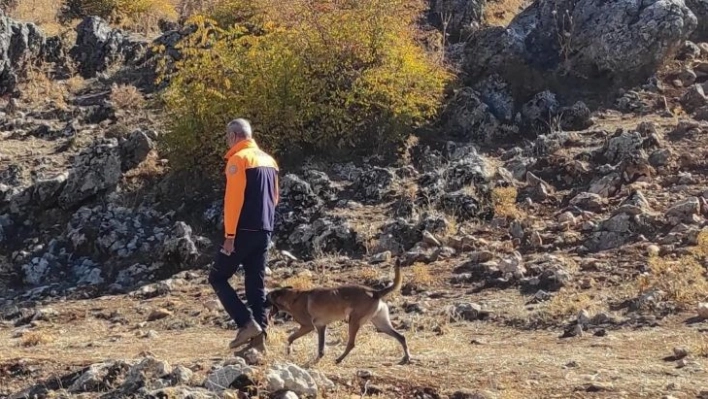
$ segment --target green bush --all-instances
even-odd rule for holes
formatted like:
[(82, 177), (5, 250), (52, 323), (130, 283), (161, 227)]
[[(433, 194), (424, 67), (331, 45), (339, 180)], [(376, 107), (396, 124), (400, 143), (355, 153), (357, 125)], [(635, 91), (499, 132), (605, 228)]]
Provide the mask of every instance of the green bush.
[(168, 77), (169, 83), (163, 97), (171, 130), (164, 140), (165, 149), (174, 167), (211, 167), (220, 162), (224, 150), (224, 126), (233, 117), (249, 118), (258, 132), (259, 143), (276, 154), (286, 154), (289, 150), (326, 151), (354, 148), (376, 149), (385, 144), (397, 141), (415, 127), (436, 115), (445, 87), (451, 76), (417, 41), (420, 32), (415, 24), (424, 7), (421, 0), (333, 0), (276, 2), (272, 0), (223, 0), (213, 8), (217, 20), (198, 15), (190, 20), (198, 30), (181, 43), (182, 58)]

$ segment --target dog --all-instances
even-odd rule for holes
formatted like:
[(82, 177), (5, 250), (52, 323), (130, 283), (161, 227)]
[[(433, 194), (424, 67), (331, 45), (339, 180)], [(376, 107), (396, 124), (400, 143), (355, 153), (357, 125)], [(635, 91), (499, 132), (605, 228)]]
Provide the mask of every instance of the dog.
[(287, 354), (291, 354), (291, 347), (294, 341), (316, 330), (318, 335), (317, 362), (325, 355), (325, 334), (327, 326), (331, 323), (337, 321), (347, 321), (349, 326), (348, 341), (345, 351), (336, 360), (337, 364), (341, 363), (355, 346), (356, 336), (360, 329), (366, 322), (371, 321), (378, 331), (397, 339), (403, 350), (404, 356), (399, 364), (408, 364), (411, 360), (406, 338), (391, 325), (388, 305), (382, 300), (387, 296), (402, 287), (402, 278), (400, 262), (396, 262), (394, 268), (395, 274), (393, 283), (389, 286), (379, 290), (359, 285), (345, 285), (329, 288), (317, 288), (306, 290), (295, 289), (289, 286), (276, 289), (267, 293), (267, 301), (271, 308), (270, 317), (281, 310), (289, 314), (300, 325), (299, 329), (288, 337)]

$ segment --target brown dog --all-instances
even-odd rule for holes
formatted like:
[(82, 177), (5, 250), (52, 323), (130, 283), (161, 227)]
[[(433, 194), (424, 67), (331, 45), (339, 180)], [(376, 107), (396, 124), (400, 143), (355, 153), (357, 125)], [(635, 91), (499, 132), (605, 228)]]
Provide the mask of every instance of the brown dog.
[(299, 330), (289, 336), (287, 350), (290, 355), (292, 342), (317, 329), (318, 339), (317, 361), (324, 356), (325, 348), (325, 333), (327, 325), (335, 321), (346, 320), (349, 326), (349, 332), (348, 343), (343, 354), (335, 360), (339, 364), (350, 352), (354, 348), (357, 333), (366, 322), (371, 321), (378, 331), (394, 338), (402, 345), (404, 356), (400, 364), (410, 363), (410, 355), (405, 337), (394, 329), (390, 322), (388, 305), (383, 301), (384, 297), (401, 288), (402, 284), (402, 275), (398, 261), (395, 266), (395, 275), (393, 284), (388, 287), (378, 290), (359, 285), (348, 285), (330, 288), (316, 288), (308, 290), (300, 290), (289, 287), (285, 287), (274, 290), (267, 294), (267, 298), (272, 307), (271, 315), (280, 310), (287, 312), (300, 326)]

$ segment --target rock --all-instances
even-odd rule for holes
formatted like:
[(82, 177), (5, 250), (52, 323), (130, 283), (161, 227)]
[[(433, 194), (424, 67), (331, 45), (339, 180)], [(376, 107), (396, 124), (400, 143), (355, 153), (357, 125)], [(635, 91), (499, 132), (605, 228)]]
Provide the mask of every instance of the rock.
[(551, 196), (556, 190), (549, 184), (537, 176), (530, 172), (526, 172), (526, 182), (528, 185), (523, 191), (527, 196), (537, 202), (541, 202), (545, 200)]
[(459, 303), (457, 304), (448, 306), (446, 309), (447, 314), (449, 315), (452, 321), (470, 321), (483, 320), (490, 316), (488, 312), (484, 311), (481, 305), (474, 303)]
[(58, 199), (60, 206), (65, 209), (73, 207), (99, 193), (115, 188), (121, 177), (121, 162), (118, 144), (115, 139), (98, 141), (76, 156), (65, 185)]
[(443, 246), (440, 242), (433, 234), (426, 230), (424, 230), (422, 234), (424, 243), (431, 246), (438, 247)]
[(588, 311), (583, 309), (579, 313), (577, 319), (577, 324), (581, 326), (586, 326), (590, 323), (591, 319), (591, 317)]
[(469, 220), (477, 217), (481, 210), (481, 205), (477, 198), (461, 190), (460, 191), (452, 192), (443, 194), (440, 200), (440, 209), (445, 212), (454, 216), (459, 220)]
[(588, 106), (583, 101), (579, 101), (568, 107), (563, 107), (560, 111), (560, 127), (565, 131), (578, 131), (587, 129), (593, 125), (592, 114)]
[(512, 257), (509, 257), (502, 260), (499, 265), (499, 269), (502, 273), (513, 276), (516, 278), (521, 278), (526, 272), (524, 265), (523, 258), (519, 252), (515, 251)]
[(454, 42), (464, 40), (465, 36), (479, 27), (482, 20), (483, 11), (485, 4), (485, 0), (432, 0), (429, 13), (428, 18), (432, 25), (449, 35), (448, 41)]
[(318, 372), (314, 370), (309, 372), (293, 364), (277, 364), (269, 368), (265, 375), (266, 385), (266, 389), (270, 392), (274, 392), (286, 389), (294, 392), (299, 395), (317, 396), (320, 389), (326, 391), (334, 388), (334, 384), (329, 380)]
[(507, 123), (513, 121), (515, 110), (515, 101), (508, 85), (501, 76), (493, 74), (475, 84), (474, 88), (480, 93), (480, 97), (483, 102), (490, 107), (491, 112), (501, 123)]
[[(551, 2), (537, 0), (516, 16), (507, 27), (493, 27), (479, 31), (468, 41), (466, 70), (472, 82), (482, 75), (499, 74), (508, 81), (523, 95), (530, 95), (552, 82), (561, 89), (565, 86), (577, 91), (577, 76), (581, 76), (588, 88), (597, 90), (599, 82), (626, 86), (644, 83), (656, 71), (658, 66), (685, 41), (698, 25), (697, 18), (682, 0), (652, 0), (648, 3), (635, 0), (608, 4), (603, 0), (558, 0)], [(558, 75), (559, 70), (569, 72), (567, 81)], [(555, 80), (543, 79), (554, 75)]]
[(120, 388), (125, 392), (133, 392), (140, 388), (153, 389), (161, 389), (169, 386), (169, 381), (164, 378), (169, 378), (173, 368), (167, 362), (156, 359), (150, 356), (146, 357), (137, 364), (130, 368), (124, 382)]
[(699, 303), (697, 307), (697, 311), (698, 317), (704, 320), (708, 320), (708, 303)]
[(683, 87), (687, 87), (695, 83), (697, 76), (696, 72), (692, 69), (688, 67), (684, 67), (677, 75), (677, 78)]
[(162, 308), (158, 308), (158, 309), (153, 310), (148, 317), (148, 321), (154, 321), (162, 319), (168, 317), (172, 316), (174, 314), (172, 312), (166, 309)]
[(695, 84), (690, 87), (686, 93), (682, 96), (680, 101), (682, 106), (688, 113), (692, 113), (700, 108), (708, 105), (708, 98), (705, 93), (703, 87), (699, 84)]
[(703, 42), (708, 41), (708, 3), (704, 0), (686, 0), (685, 3), (688, 8), (694, 13), (698, 21), (698, 26), (693, 32), (689, 39), (698, 42)]
[(515, 135), (519, 131), (502, 124), (494, 114), (493, 109), (482, 100), (480, 94), (470, 87), (464, 87), (455, 93), (454, 97), (451, 101), (442, 118), (445, 122), (445, 128), (452, 136), (464, 140), (477, 140), (487, 143), (492, 143), (503, 138), (508, 135)]
[(682, 359), (688, 356), (689, 352), (687, 348), (681, 347), (674, 347), (673, 350), (674, 358), (677, 360)]
[(304, 172), (304, 177), (311, 187), (314, 194), (323, 199), (330, 201), (336, 200), (339, 191), (337, 188), (327, 175), (326, 173), (316, 170), (310, 169)]
[(164, 240), (160, 249), (160, 253), (163, 259), (176, 265), (183, 266), (190, 266), (195, 262), (199, 255), (197, 243), (204, 238), (192, 235), (192, 227), (181, 221), (177, 221), (174, 225), (168, 238)]
[(121, 163), (121, 170), (124, 172), (134, 168), (146, 159), (153, 146), (152, 140), (150, 138), (144, 131), (136, 130), (129, 135), (126, 140), (121, 143), (120, 150), (122, 162)]
[(236, 364), (232, 364), (218, 369), (209, 374), (204, 383), (204, 387), (210, 391), (219, 393), (229, 388), (239, 377), (244, 376), (250, 378), (254, 377), (256, 370), (252, 367), (247, 365), (243, 359), (237, 358)]
[(280, 392), (273, 396), (273, 399), (299, 399), (298, 395), (295, 393), (291, 391), (283, 391), (285, 392)]
[(297, 254), (304, 258), (310, 258), (317, 253), (339, 252), (344, 254), (359, 251), (362, 247), (357, 235), (356, 231), (353, 230), (348, 221), (340, 217), (323, 217), (315, 220), (312, 224), (304, 224), (297, 226), (293, 232), (287, 237), (287, 243)]
[(668, 222), (672, 225), (677, 225), (681, 223), (693, 223), (693, 217), (701, 214), (700, 200), (696, 197), (691, 197), (680, 202), (671, 207), (666, 213), (665, 216)]
[(70, 173), (64, 172), (49, 178), (36, 181), (34, 185), (34, 192), (32, 196), (34, 203), (44, 208), (48, 208), (53, 206), (56, 203), (58, 194), (63, 190)]
[(456, 391), (450, 395), (448, 399), (488, 399), (488, 397), (483, 394), (478, 392), (466, 391)]
[(122, 60), (128, 62), (136, 62), (142, 58), (147, 47), (147, 43), (132, 40), (122, 30), (112, 29), (106, 21), (93, 15), (84, 19), (76, 28), (77, 37), (75, 46), (68, 53), (78, 66), (78, 70), (82, 77), (89, 79), (95, 77), (97, 73), (104, 72), (115, 63)]
[(526, 126), (536, 131), (546, 132), (551, 130), (551, 124), (553, 119), (558, 113), (560, 109), (560, 105), (554, 93), (547, 90), (536, 94), (531, 100), (521, 106), (521, 116)]
[(651, 153), (648, 159), (649, 162), (652, 167), (659, 167), (668, 165), (671, 158), (672, 154), (670, 149), (666, 148), (667, 149), (659, 149)]
[(593, 193), (585, 192), (581, 192), (572, 199), (570, 201), (570, 205), (574, 206), (586, 211), (595, 212), (601, 212), (606, 205), (607, 205), (607, 201), (601, 196), (597, 194)]
[(391, 170), (378, 167), (374, 167), (359, 176), (354, 182), (351, 189), (354, 193), (356, 199), (366, 203), (376, 203), (384, 199), (389, 193), (392, 184), (395, 178), (395, 174)]
[(68, 392), (74, 394), (85, 392), (100, 392), (112, 387), (109, 376), (128, 371), (129, 365), (123, 362), (114, 362), (112, 363), (100, 363), (89, 366), (68, 388)]
[(24, 72), (27, 65), (34, 61), (39, 61), (41, 55), (46, 46), (46, 40), (36, 25), (32, 23), (24, 23), (15, 21), (6, 16), (1, 10), (0, 13), (0, 95), (3, 95), (15, 92), (19, 79), (18, 75)]

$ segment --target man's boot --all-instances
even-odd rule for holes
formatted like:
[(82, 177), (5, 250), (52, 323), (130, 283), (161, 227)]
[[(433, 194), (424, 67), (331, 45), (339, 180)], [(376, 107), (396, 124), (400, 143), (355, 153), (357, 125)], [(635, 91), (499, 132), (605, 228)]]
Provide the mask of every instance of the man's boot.
[(266, 355), (266, 347), (265, 343), (266, 339), (266, 335), (263, 333), (256, 337), (251, 340), (250, 347), (256, 350), (263, 355)]
[(264, 334), (260, 326), (252, 320), (243, 327), (239, 329), (235, 339), (230, 342), (229, 347), (233, 349), (237, 348), (247, 343), (258, 336)]

